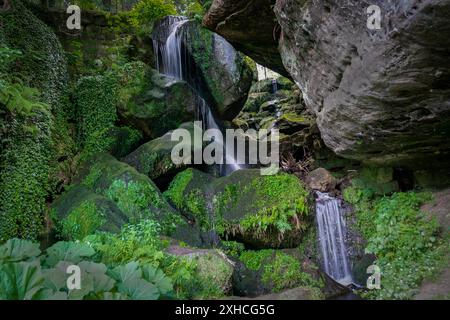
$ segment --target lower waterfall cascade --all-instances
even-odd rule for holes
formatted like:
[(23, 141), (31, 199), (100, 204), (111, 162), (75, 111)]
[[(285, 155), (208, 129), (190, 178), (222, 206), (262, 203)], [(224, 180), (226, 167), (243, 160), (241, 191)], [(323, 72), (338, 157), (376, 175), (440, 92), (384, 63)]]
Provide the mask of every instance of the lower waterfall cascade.
[(340, 200), (326, 193), (316, 191), (317, 198), (316, 201), (316, 216), (318, 228), (318, 234), (319, 238), (324, 270), (329, 276), (342, 285), (349, 285), (353, 283), (347, 252), (347, 248), (345, 242), (346, 226), (341, 207)]

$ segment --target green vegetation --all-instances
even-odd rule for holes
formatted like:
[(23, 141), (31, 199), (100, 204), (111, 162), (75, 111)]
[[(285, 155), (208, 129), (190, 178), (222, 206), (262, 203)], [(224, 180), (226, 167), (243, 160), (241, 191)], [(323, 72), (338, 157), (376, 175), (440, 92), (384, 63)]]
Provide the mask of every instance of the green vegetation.
[(67, 216), (67, 218), (62, 221), (61, 234), (64, 238), (81, 240), (88, 235), (93, 233), (96, 231), (106, 222), (104, 213), (100, 211), (94, 203), (85, 201), (87, 202), (84, 202)]
[(438, 239), (438, 223), (420, 210), (420, 205), (431, 200), (430, 195), (426, 193), (396, 193), (389, 197), (373, 198), (370, 192), (353, 188), (345, 189), (344, 196), (345, 200), (354, 204), (357, 210), (358, 227), (368, 242), (365, 252), (375, 254), (377, 258), (376, 263), (381, 268), (381, 290), (373, 290), (366, 293), (365, 297), (380, 299), (411, 299), (424, 278), (430, 276), (437, 268), (448, 243), (446, 239)]
[(176, 176), (172, 181), (168, 189), (164, 194), (171, 202), (175, 204), (177, 208), (183, 208), (185, 204), (184, 193), (188, 185), (193, 177), (192, 169), (187, 169)]
[[(132, 262), (114, 267), (108, 267), (101, 263), (94, 262), (95, 250), (86, 244), (69, 242), (58, 242), (41, 254), (38, 244), (22, 240), (12, 239), (0, 247), (0, 299), (35, 300), (83, 300), (104, 299), (121, 300), (125, 299), (142, 300), (153, 300), (170, 295), (173, 290), (172, 282), (161, 270), (148, 265), (142, 265), (137, 262)], [(71, 274), (67, 274), (68, 267), (76, 263), (81, 271), (81, 290), (69, 290), (65, 282)]]
[(89, 141), (95, 133), (100, 132), (113, 126), (116, 119), (117, 85), (117, 80), (110, 73), (105, 75), (91, 76), (81, 78), (77, 83), (76, 94), (76, 102), (78, 118), (78, 134), (81, 144), (93, 143)]
[(274, 292), (279, 292), (288, 289), (298, 287), (307, 287), (319, 292), (324, 285), (322, 281), (315, 279), (309, 274), (304, 271), (299, 260), (293, 256), (278, 250), (261, 250), (259, 251), (244, 251), (240, 256), (240, 260), (245, 264), (248, 269), (255, 271), (262, 271), (262, 282), (267, 286), (271, 287)]
[(64, 113), (61, 109), (59, 117), (53, 117), (51, 113), (62, 108), (62, 102), (67, 79), (66, 66), (62, 50), (57, 38), (46, 25), (39, 20), (17, 0), (11, 0), (11, 10), (0, 11), (0, 101), (0, 211), (0, 243), (12, 237), (36, 239), (42, 230), (46, 199), (53, 190), (49, 180), (51, 169), (57, 156), (57, 143), (53, 134), (55, 124), (61, 125), (58, 131), (65, 132)]
[[(309, 214), (308, 193), (297, 177), (286, 174), (278, 174), (278, 175), (263, 177), (258, 177), (254, 180), (242, 190), (237, 186), (233, 186), (229, 185), (219, 201), (219, 212), (227, 206), (232, 204), (237, 196), (244, 198), (254, 193), (255, 201), (250, 207), (257, 213), (250, 213), (238, 222), (244, 231), (252, 231), (258, 234), (263, 234), (270, 229), (276, 233), (281, 237), (288, 231), (293, 229), (306, 230), (306, 225), (301, 221)], [(288, 197), (285, 190), (290, 190)]]
[(141, 0), (135, 5), (130, 13), (130, 21), (131, 25), (137, 29), (139, 34), (148, 34), (151, 32), (153, 24), (156, 20), (168, 15), (176, 15), (177, 13), (175, 7), (171, 1), (159, 0)]

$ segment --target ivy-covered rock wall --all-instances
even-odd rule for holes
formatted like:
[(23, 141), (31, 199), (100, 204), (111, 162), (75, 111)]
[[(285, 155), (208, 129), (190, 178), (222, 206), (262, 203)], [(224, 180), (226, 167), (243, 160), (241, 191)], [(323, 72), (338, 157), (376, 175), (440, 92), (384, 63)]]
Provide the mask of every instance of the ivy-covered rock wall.
[[(33, 239), (37, 237), (42, 229), (46, 198), (51, 192), (53, 185), (49, 179), (51, 172), (50, 165), (56, 161), (58, 146), (66, 142), (55, 138), (63, 138), (66, 131), (64, 97), (67, 81), (67, 75), (65, 57), (58, 39), (47, 26), (38, 19), (18, 0), (11, 0), (9, 9), (0, 11), (0, 47), (14, 49), (20, 51), (19, 56), (6, 72), (9, 78), (1, 77), (6, 82), (40, 89), (40, 101), (46, 104), (45, 108), (31, 112), (27, 116), (20, 112), (20, 101), (13, 110), (5, 108), (6, 103), (2, 104), (2, 148), (0, 159), (0, 241), (16, 236)], [(27, 103), (25, 98), (21, 104)]]

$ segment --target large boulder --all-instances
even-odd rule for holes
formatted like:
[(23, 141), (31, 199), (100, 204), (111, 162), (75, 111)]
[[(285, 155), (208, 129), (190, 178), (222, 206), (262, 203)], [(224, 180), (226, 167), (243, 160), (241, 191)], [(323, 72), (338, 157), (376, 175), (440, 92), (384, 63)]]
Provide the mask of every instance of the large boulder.
[(248, 0), (214, 0), (203, 20), (203, 25), (209, 29), (219, 34), (228, 40), (239, 50), (243, 52), (260, 64), (287, 76), (288, 74), (282, 63), (281, 57), (278, 51), (278, 38), (280, 30), (273, 10), (273, 6), (276, 1), (272, 0), (246, 1)]
[[(173, 142), (171, 138), (173, 131), (171, 131), (156, 139), (150, 141), (142, 145), (123, 159), (124, 162), (134, 167), (138, 172), (148, 175), (152, 180), (156, 180), (167, 177), (172, 177), (177, 173), (187, 167), (193, 157), (194, 149), (197, 145), (195, 142), (192, 146), (190, 141), (186, 141), (186, 147), (191, 149), (192, 153), (183, 154), (182, 163), (176, 164), (173, 162), (171, 155), (173, 148), (181, 142), (177, 140)], [(195, 124), (191, 122), (180, 125), (180, 129), (184, 129), (189, 131), (192, 137), (194, 137), (194, 130)], [(203, 143), (201, 140), (198, 145), (201, 147)]]
[[(242, 54), (236, 51), (231, 44), (227, 42), (224, 38), (202, 27), (197, 21), (192, 20), (182, 25), (181, 30), (183, 36), (181, 39), (184, 50), (183, 55), (187, 55), (184, 60), (189, 62), (187, 68), (189, 76), (194, 75), (193, 79), (185, 79), (194, 86), (204, 95), (206, 100), (213, 106), (220, 118), (228, 120), (233, 119), (242, 108), (247, 98), (248, 92), (253, 80), (255, 67), (253, 62)], [(167, 39), (169, 26), (177, 17), (168, 16), (155, 25), (155, 31), (152, 36), (156, 43), (163, 44)]]
[(114, 202), (127, 218), (129, 223), (136, 223), (143, 219), (154, 219), (158, 221), (163, 225), (171, 228), (171, 225), (178, 214), (176, 212), (165, 199), (162, 194), (150, 178), (145, 175), (138, 172), (132, 167), (125, 163), (119, 161), (110, 155), (101, 153), (93, 156), (83, 165), (75, 182), (88, 188), (97, 194), (107, 198)]
[(70, 189), (56, 200), (52, 205), (53, 218), (56, 218), (55, 223), (60, 234), (64, 239), (71, 240), (82, 240), (84, 237), (97, 231), (103, 231), (115, 233), (119, 232), (121, 227), (129, 221), (128, 217), (122, 212), (112, 200), (97, 194), (85, 186), (81, 185), (77, 185)]
[[(406, 165), (412, 167), (425, 166), (430, 158), (447, 158), (450, 151), (450, 86), (450, 62), (448, 58), (450, 51), (450, 1), (420, 0), (398, 2), (382, 1), (358, 1), (321, 0), (317, 1), (289, 0), (276, 2), (275, 11), (282, 30), (279, 46), (284, 65), (303, 92), (306, 104), (317, 116), (317, 122), (325, 144), (338, 154), (348, 158), (386, 165)], [(381, 30), (370, 30), (367, 26), (367, 8), (371, 5), (378, 5), (381, 9)]]
[(147, 137), (156, 138), (164, 134), (170, 130), (175, 129), (184, 122), (195, 120), (196, 100), (195, 95), (187, 82), (178, 80), (159, 74), (156, 70), (149, 68), (140, 62), (136, 62), (125, 65), (119, 73), (119, 79), (120, 83), (118, 112), (121, 120), (130, 126), (139, 129)]
[(171, 203), (190, 219), (192, 224), (198, 224), (203, 231), (213, 231), (222, 237), (234, 239), (254, 248), (267, 248), (294, 247), (300, 244), (303, 235), (310, 223), (310, 206), (309, 195), (300, 180), (293, 175), (283, 174), (271, 176), (261, 176), (259, 170), (251, 169), (237, 171), (226, 177), (217, 178), (193, 169), (187, 169), (176, 176), (165, 194)]
[(194, 263), (196, 267), (196, 272), (200, 281), (200, 287), (196, 288), (197, 291), (200, 296), (195, 298), (206, 298), (201, 296), (206, 293), (208, 298), (217, 297), (221, 297), (225, 295), (229, 295), (232, 291), (232, 282), (234, 267), (234, 263), (226, 257), (226, 256), (222, 251), (213, 249), (204, 249), (190, 248), (176, 244), (171, 244), (166, 250), (167, 253), (181, 259), (185, 259)]

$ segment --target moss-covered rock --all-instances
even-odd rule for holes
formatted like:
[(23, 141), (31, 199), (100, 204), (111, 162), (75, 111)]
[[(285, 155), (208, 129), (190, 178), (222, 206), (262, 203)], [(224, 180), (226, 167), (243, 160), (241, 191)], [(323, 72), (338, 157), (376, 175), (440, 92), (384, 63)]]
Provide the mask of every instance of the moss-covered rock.
[(187, 214), (205, 231), (213, 230), (220, 235), (236, 239), (250, 246), (261, 248), (293, 247), (300, 243), (303, 233), (309, 224), (309, 195), (300, 180), (293, 175), (283, 174), (272, 176), (261, 176), (259, 170), (239, 170), (226, 177), (216, 178), (193, 169), (188, 169), (176, 176), (165, 195), (178, 209)]
[(197, 276), (200, 281), (201, 288), (197, 288), (197, 298), (219, 298), (231, 294), (233, 285), (232, 280), (234, 268), (233, 264), (222, 251), (211, 249), (196, 249), (184, 247), (177, 245), (173, 245), (166, 249), (166, 252), (175, 256), (193, 261), (196, 266), (196, 272)]
[(319, 299), (328, 298), (341, 295), (350, 291), (345, 287), (340, 285), (322, 272), (306, 253), (303, 247), (294, 249), (272, 250), (246, 251), (242, 252), (239, 257), (239, 261), (236, 266), (234, 277), (234, 284), (235, 292), (241, 295), (249, 296), (253, 297), (273, 293), (279, 293), (291, 288), (301, 288), (311, 292), (309, 299)]
[(124, 65), (119, 72), (119, 83), (120, 83), (118, 112), (123, 121), (129, 125), (140, 130), (146, 137), (156, 138), (171, 130), (178, 128), (184, 122), (195, 120), (195, 111), (196, 99), (191, 89), (187, 83), (183, 81), (178, 81), (160, 74), (155, 70), (149, 68), (144, 64), (140, 62), (135, 62)]
[(164, 198), (160, 191), (148, 177), (138, 172), (132, 167), (125, 163), (119, 161), (110, 155), (106, 154), (97, 154), (88, 160), (84, 165), (77, 180), (80, 184), (92, 189), (96, 193), (105, 197), (116, 203), (118, 207), (127, 217), (131, 223), (135, 223), (143, 219), (156, 219), (168, 227), (173, 228), (173, 221), (177, 214)]
[(58, 233), (65, 239), (70, 240), (81, 240), (88, 235), (98, 231), (105, 231), (115, 233), (120, 232), (121, 227), (127, 223), (128, 219), (112, 200), (95, 193), (90, 189), (82, 185), (79, 185), (72, 188), (56, 200), (52, 205), (53, 214), (56, 219)]
[(234, 276), (234, 283), (235, 291), (241, 295), (252, 297), (272, 293), (278, 293), (288, 289), (299, 287), (307, 288), (315, 292), (316, 298), (324, 297), (326, 278), (310, 260), (305, 260), (297, 249), (291, 249), (287, 250), (273, 250), (245, 251), (240, 255), (239, 259), (241, 263), (236, 269)]
[[(149, 176), (153, 180), (165, 176), (173, 177), (178, 172), (187, 167), (190, 162), (192, 155), (191, 153), (183, 154), (184, 158), (182, 163), (176, 164), (172, 161), (171, 154), (174, 147), (180, 143), (179, 141), (172, 141), (171, 138), (172, 132), (168, 132), (163, 136), (146, 143), (142, 145), (123, 159), (123, 161), (134, 167), (138, 171)], [(194, 137), (194, 123), (190, 122), (180, 126), (181, 129), (185, 129), (189, 131), (192, 137)], [(186, 145), (191, 152), (195, 152), (189, 140)], [(198, 144), (201, 146), (203, 141)]]

